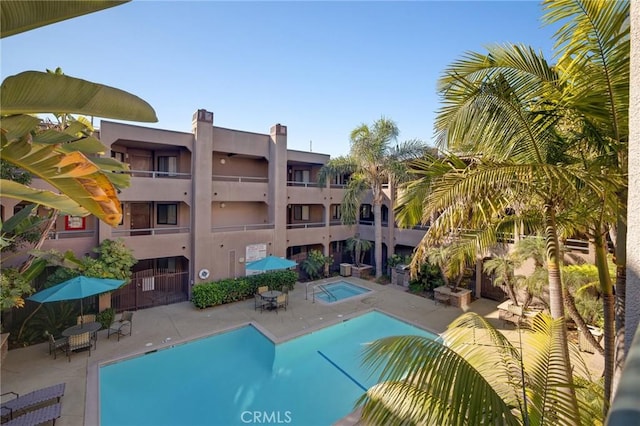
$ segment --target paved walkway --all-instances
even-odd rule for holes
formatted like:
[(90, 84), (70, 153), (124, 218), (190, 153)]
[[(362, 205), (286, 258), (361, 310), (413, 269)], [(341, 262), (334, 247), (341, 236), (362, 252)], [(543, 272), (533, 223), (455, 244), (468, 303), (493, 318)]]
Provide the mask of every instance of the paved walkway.
[[(369, 281), (349, 278), (351, 282), (370, 288), (373, 292), (357, 299), (328, 305), (318, 302), (312, 303), (311, 296), (306, 297), (305, 284), (298, 284), (290, 294), (290, 302), (286, 311), (270, 312), (254, 311), (254, 299), (202, 310), (196, 309), (190, 302), (186, 302), (137, 311), (133, 318), (133, 335), (122, 337), (119, 342), (113, 335), (109, 340), (105, 330), (99, 331), (97, 349), (89, 356), (87, 352), (72, 354), (71, 361), (63, 354), (55, 360), (48, 355), (48, 343), (10, 351), (2, 365), (1, 380), (2, 392), (13, 391), (21, 393), (66, 381), (66, 391), (62, 401), (62, 416), (55, 424), (62, 426), (97, 425), (97, 367), (99, 363), (171, 345), (252, 322), (256, 324), (277, 342), (323, 327), (339, 322), (348, 317), (376, 309), (395, 316), (436, 333), (442, 332), (451, 321), (462, 313), (460, 309), (435, 303), (431, 300), (407, 293), (404, 288), (391, 285), (379, 285)], [(497, 319), (497, 302), (481, 299), (472, 303), (471, 310), (488, 318), (494, 318), (494, 325), (502, 328), (502, 322)]]

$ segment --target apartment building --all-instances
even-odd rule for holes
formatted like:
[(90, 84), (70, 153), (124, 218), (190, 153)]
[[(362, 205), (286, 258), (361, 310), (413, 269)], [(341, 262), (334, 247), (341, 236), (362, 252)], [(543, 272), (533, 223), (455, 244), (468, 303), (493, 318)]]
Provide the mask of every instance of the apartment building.
[[(42, 249), (72, 250), (81, 257), (105, 239), (122, 239), (138, 260), (132, 283), (112, 295), (112, 303), (118, 309), (134, 309), (187, 300), (193, 285), (201, 282), (246, 275), (246, 262), (269, 255), (281, 256), (301, 262), (310, 250), (316, 249), (334, 257), (334, 271), (340, 263), (351, 259), (344, 251), (344, 242), (358, 231), (363, 238), (373, 240), (373, 219), (370, 201), (364, 200), (359, 225), (344, 226), (339, 217), (347, 175), (320, 188), (317, 183), (318, 172), (329, 159), (329, 155), (287, 149), (287, 127), (276, 123), (266, 135), (214, 126), (214, 113), (199, 109), (193, 116), (191, 133), (144, 127), (107, 121), (100, 122), (100, 140), (108, 149), (107, 155), (129, 164), (132, 184), (119, 194), (123, 210), (123, 220), (115, 229), (91, 217), (60, 216)], [(398, 250), (408, 252), (421, 240), (424, 230), (397, 230), (394, 225), (391, 190), (387, 188), (387, 199), (383, 211), (383, 259)], [(3, 212), (13, 212), (20, 208), (20, 203), (3, 198)]]

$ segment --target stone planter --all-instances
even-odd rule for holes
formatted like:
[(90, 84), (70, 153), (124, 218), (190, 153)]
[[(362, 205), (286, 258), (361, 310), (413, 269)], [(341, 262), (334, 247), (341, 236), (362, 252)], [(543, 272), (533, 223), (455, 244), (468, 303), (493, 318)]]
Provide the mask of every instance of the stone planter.
[(447, 286), (442, 286), (434, 289), (434, 299), (437, 301), (444, 302), (448, 300), (448, 303), (452, 306), (460, 308), (466, 310), (471, 302), (471, 290), (467, 289), (460, 289), (456, 292), (452, 292), (451, 288)]
[(358, 266), (352, 265), (351, 270), (351, 275), (354, 277), (359, 278), (366, 279), (371, 276), (372, 266), (368, 265), (362, 265)]

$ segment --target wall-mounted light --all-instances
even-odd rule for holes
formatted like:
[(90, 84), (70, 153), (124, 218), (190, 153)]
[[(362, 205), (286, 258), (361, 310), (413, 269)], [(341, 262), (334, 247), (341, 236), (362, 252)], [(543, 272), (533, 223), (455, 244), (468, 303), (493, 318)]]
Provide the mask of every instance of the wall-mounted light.
[(223, 202), (221, 203), (220, 204), (220, 208), (225, 208), (226, 206), (227, 205)]
[(220, 164), (224, 164), (226, 163), (226, 159), (222, 158), (220, 160)]

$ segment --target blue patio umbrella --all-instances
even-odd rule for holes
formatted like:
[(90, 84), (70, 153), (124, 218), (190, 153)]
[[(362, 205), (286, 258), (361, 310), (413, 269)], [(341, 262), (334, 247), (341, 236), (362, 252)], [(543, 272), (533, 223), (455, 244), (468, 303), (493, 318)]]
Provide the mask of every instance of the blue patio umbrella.
[(83, 304), (82, 302), (84, 298), (115, 290), (122, 286), (126, 282), (123, 280), (94, 278), (83, 276), (78, 276), (51, 287), (47, 288), (36, 293), (26, 299), (41, 303), (80, 299), (81, 315), (83, 315)]
[(261, 271), (265, 271), (280, 270), (295, 267), (297, 263), (288, 259), (275, 256), (267, 256), (267, 257), (251, 262), (247, 263), (245, 268), (248, 270)]

